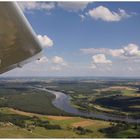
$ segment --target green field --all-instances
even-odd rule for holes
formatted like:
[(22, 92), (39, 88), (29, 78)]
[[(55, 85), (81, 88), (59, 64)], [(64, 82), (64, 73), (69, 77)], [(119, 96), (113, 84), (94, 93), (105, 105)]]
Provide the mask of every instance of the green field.
[[(26, 90), (27, 89), (22, 89), (22, 91), (16, 91), (12, 89), (8, 90), (9, 89), (1, 89), (0, 93), (0, 107), (10, 107), (21, 110), (29, 112), (33, 112), (43, 114), (60, 115), (64, 115), (68, 114), (54, 107), (51, 102), (55, 97), (55, 96), (49, 93), (46, 93), (46, 92), (34, 89), (30, 89)], [(2, 93), (6, 94), (5, 95), (1, 94)]]
[[(0, 119), (2, 119), (2, 113), (6, 121), (0, 123), (0, 138), (105, 138), (109, 137), (114, 138), (123, 137), (121, 138), (134, 137), (139, 137), (139, 131), (140, 127), (138, 125), (138, 128), (133, 128), (136, 127), (132, 125), (125, 128), (121, 127), (124, 129), (119, 130), (120, 126), (112, 133), (105, 131), (103, 132), (102, 130), (112, 128), (113, 125), (118, 124), (116, 123), (115, 122), (112, 126), (112, 123), (106, 121), (96, 120), (92, 120), (79, 117), (72, 117), (54, 116), (50, 116), (37, 114), (25, 112), (20, 111), (9, 108), (1, 108), (0, 111)], [(41, 122), (42, 120), (43, 124), (47, 121), (47, 125), (55, 126), (59, 126), (60, 128), (56, 127), (50, 128), (45, 127), (44, 125), (40, 126), (40, 124), (36, 125), (33, 123), (37, 121), (37, 119)], [(22, 118), (24, 126), (20, 126), (20, 122), (19, 121), (16, 125), (14, 121), (15, 118), (21, 120), (21, 117)], [(78, 126), (80, 126), (80, 129), (78, 129)], [(12, 117), (13, 115), (12, 119), (8, 119)]]
[[(72, 97), (71, 103), (74, 107), (91, 112), (106, 112), (111, 114), (124, 115), (134, 115), (139, 118), (139, 101), (140, 96), (139, 88), (135, 82), (130, 84), (128, 81), (124, 82), (95, 81), (89, 83), (82, 81), (65, 81), (39, 82), (25, 82), (20, 81), (17, 85), (17, 81), (9, 82), (0, 82), (0, 137), (3, 138), (139, 138), (140, 125), (136, 124), (132, 124), (121, 122), (112, 122), (101, 120), (84, 118), (80, 117), (76, 117), (63, 111), (58, 109), (51, 104), (55, 96), (49, 93), (30, 87), (42, 86), (47, 88), (64, 92)], [(122, 104), (117, 103), (118, 111), (115, 107), (114, 101), (120, 102)], [(114, 102), (111, 102), (113, 98)], [(130, 112), (131, 109), (134, 112)]]
[[(12, 120), (10, 120), (7, 118), (5, 118), (5, 122), (1, 123), (0, 126), (0, 137), (3, 138), (35, 138), (33, 137), (40, 138), (79, 138), (86, 137), (84, 138), (101, 137), (105, 137), (105, 134), (102, 133), (98, 131), (101, 128), (105, 128), (111, 125), (109, 124), (111, 123), (102, 121), (95, 120), (91, 120), (78, 117), (66, 117), (64, 118), (60, 116), (56, 116), (55, 120), (53, 117), (53, 116), (40, 115), (36, 114), (29, 114), (25, 112), (24, 111), (24, 115), (20, 115), (22, 114), (22, 110), (17, 113), (9, 108), (1, 108), (0, 111), (0, 113), (4, 115), (4, 116), (8, 116), (8, 114), (10, 118), (14, 113), (16, 119), (17, 118), (20, 117), (24, 118), (25, 124), (28, 123), (28, 126), (24, 125), (26, 126), (22, 128), (21, 127), (16, 125), (12, 123)], [(37, 116), (40, 120), (45, 121), (49, 121), (49, 124), (54, 125), (58, 125), (62, 128), (60, 129), (48, 129), (39, 126), (33, 127), (32, 122), (34, 121), (32, 117), (34, 116)], [(78, 131), (74, 130), (74, 124), (77, 123), (85, 121), (86, 119), (86, 123), (91, 122), (86, 126), (84, 126), (84, 129), (88, 129), (92, 131), (93, 132), (82, 134), (78, 133)], [(91, 123), (92, 121), (93, 123), (92, 125)], [(96, 128), (94, 127), (96, 124)], [(0, 118), (1, 120), (1, 115)]]

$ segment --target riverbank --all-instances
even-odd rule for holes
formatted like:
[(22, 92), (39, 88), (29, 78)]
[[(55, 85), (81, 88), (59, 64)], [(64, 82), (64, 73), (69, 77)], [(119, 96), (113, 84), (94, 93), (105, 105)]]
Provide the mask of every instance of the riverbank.
[(52, 94), (56, 96), (57, 98), (54, 99), (52, 103), (55, 107), (68, 113), (81, 116), (85, 117), (89, 117), (103, 120), (110, 121), (118, 121), (130, 123), (136, 123), (140, 124), (140, 119), (129, 118), (124, 116), (105, 113), (97, 113), (99, 114), (92, 112), (84, 112), (75, 108), (72, 105), (71, 107), (70, 101), (70, 97), (62, 92), (61, 92), (50, 90), (44, 88), (39, 90), (43, 90)]

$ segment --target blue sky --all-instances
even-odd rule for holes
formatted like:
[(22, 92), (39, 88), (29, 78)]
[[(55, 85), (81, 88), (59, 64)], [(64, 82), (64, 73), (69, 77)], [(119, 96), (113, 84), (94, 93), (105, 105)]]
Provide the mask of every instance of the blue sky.
[(140, 2), (89, 2), (23, 2), (19, 3), (26, 17), (32, 26), (36, 33), (38, 38), (43, 46), (43, 55), (40, 61), (35, 61), (30, 63), (26, 65), (21, 69), (17, 68), (16, 69), (6, 73), (2, 76), (139, 76), (140, 70), (140, 27)]

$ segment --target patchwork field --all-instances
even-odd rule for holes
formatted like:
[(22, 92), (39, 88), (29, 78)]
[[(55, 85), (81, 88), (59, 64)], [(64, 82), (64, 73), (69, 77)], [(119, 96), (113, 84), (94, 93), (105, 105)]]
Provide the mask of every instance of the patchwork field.
[[(16, 110), (12, 108), (1, 108), (0, 111), (0, 120), (3, 122), (0, 122), (0, 138), (109, 138), (107, 137), (115, 138), (122, 137), (127, 138), (128, 136), (131, 137), (139, 137), (139, 131), (140, 127), (138, 125), (137, 127), (132, 125), (128, 126), (126, 124), (122, 124), (107, 122), (108, 121), (95, 120), (87, 119), (79, 117), (59, 116), (44, 115), (33, 113), (26, 112), (18, 110)], [(40, 122), (40, 124), (36, 124), (37, 120)], [(5, 121), (2, 121), (2, 116), (3, 116)], [(23, 122), (20, 122), (20, 121), (22, 117)], [(16, 124), (14, 120), (14, 119), (16, 119)], [(52, 127), (46, 127), (47, 125)], [(43, 125), (41, 125), (41, 122), (42, 122)]]
[(120, 96), (114, 95), (116, 96), (105, 97), (97, 99), (95, 103), (99, 104), (105, 107), (113, 108), (119, 110), (130, 112), (139, 112), (140, 110), (140, 108), (132, 107), (128, 107), (131, 106), (139, 106), (140, 104), (140, 97), (124, 96)]
[[(53, 116), (43, 115), (16, 110), (12, 108), (1, 108), (0, 110), (0, 114), (5, 114), (9, 115), (13, 114), (31, 117), (35, 116), (44, 121), (48, 121), (53, 125), (57, 125), (61, 126), (61, 129), (53, 129), (55, 130), (50, 129), (46, 129), (42, 127), (38, 127), (28, 126), (28, 127), (22, 128), (11, 123), (6, 122), (0, 124), (0, 137), (3, 138), (35, 138), (33, 137), (40, 138), (81, 138), (83, 137), (88, 138), (95, 137), (100, 138), (104, 138), (105, 136), (106, 135), (102, 133), (98, 131), (98, 130), (102, 128), (106, 128), (110, 126), (110, 123), (108, 122), (103, 121), (86, 119), (78, 117), (57, 116)], [(85, 134), (84, 135), (78, 134), (78, 130), (75, 130), (73, 129), (78, 127), (79, 126), (85, 129), (89, 129), (91, 131), (89, 134), (89, 132)], [(29, 129), (29, 127), (32, 127), (32, 128)]]
[(136, 123), (132, 124), (131, 123), (115, 121), (108, 121), (100, 120), (89, 117), (90, 118), (77, 117), (72, 114), (67, 113), (59, 109), (52, 104), (52, 102), (56, 97), (52, 94), (42, 90), (38, 90), (37, 86), (38, 87), (46, 88), (51, 90), (64, 92), (66, 96), (71, 96), (70, 102), (73, 107), (83, 111), (98, 113), (108, 113), (108, 115), (126, 115), (130, 117), (136, 117), (136, 119), (140, 117), (139, 111), (140, 107), (139, 101), (140, 99), (140, 94), (138, 82), (120, 81), (97, 81), (92, 80), (89, 82), (82, 80), (71, 81), (69, 80), (57, 80), (52, 80), (48, 82), (34, 81), (23, 81), (19, 80), (7, 81), (0, 81), (0, 137), (3, 138), (140, 138), (140, 125)]

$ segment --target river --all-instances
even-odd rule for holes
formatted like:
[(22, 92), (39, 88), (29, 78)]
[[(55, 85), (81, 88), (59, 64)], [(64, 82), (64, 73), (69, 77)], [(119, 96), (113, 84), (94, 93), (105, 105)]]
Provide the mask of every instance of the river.
[(52, 102), (55, 107), (68, 113), (75, 114), (73, 115), (78, 115), (86, 117), (91, 117), (99, 119), (107, 120), (118, 121), (122, 121), (130, 123), (136, 123), (140, 124), (140, 119), (136, 119), (128, 117), (120, 116), (116, 115), (112, 115), (108, 113), (102, 113), (86, 112), (82, 111), (75, 108), (70, 104), (70, 101), (71, 97), (62, 92), (56, 92), (58, 91), (49, 90), (44, 88), (40, 88), (38, 89), (43, 90), (47, 92), (51, 93), (57, 97), (52, 101)]

